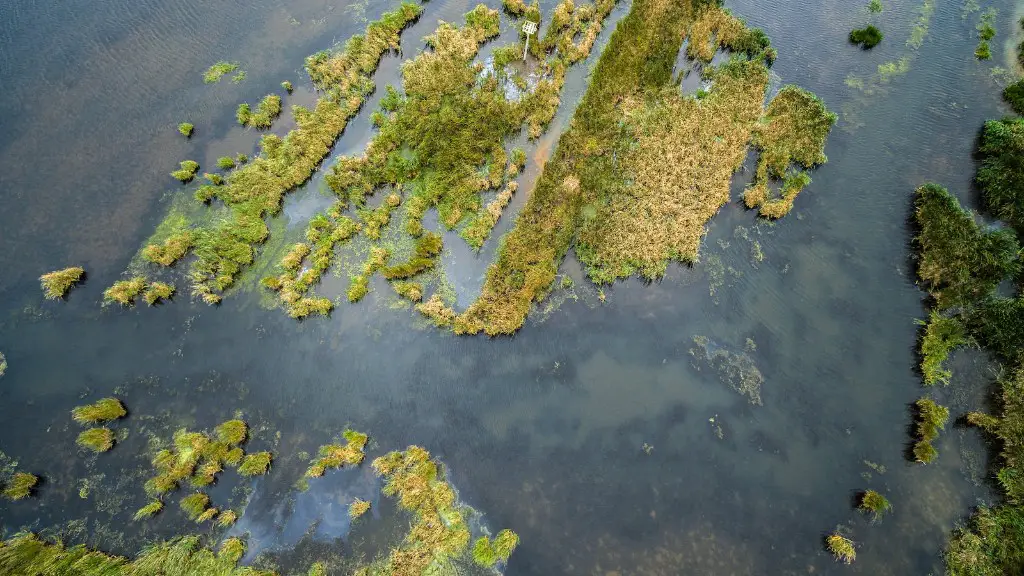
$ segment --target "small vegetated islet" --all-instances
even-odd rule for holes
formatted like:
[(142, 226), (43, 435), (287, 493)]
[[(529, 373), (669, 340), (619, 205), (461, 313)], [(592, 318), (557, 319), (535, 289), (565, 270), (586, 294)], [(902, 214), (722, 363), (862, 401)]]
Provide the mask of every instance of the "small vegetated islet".
[(10, 477), (0, 484), (1, 489), (0, 494), (5, 498), (12, 501), (16, 501), (28, 498), (39, 481), (38, 477), (32, 474), (24, 472), (16, 472)]
[(858, 507), (863, 511), (872, 514), (874, 520), (879, 520), (884, 514), (889, 512), (892, 508), (891, 504), (885, 496), (874, 490), (866, 490), (860, 497), (860, 501)]
[(69, 290), (81, 280), (86, 271), (81, 267), (70, 267), (64, 269), (44, 274), (39, 278), (42, 289), (46, 298), (55, 300), (64, 298)]
[(239, 63), (220, 61), (210, 66), (204, 73), (203, 76), (204, 83), (210, 84), (219, 82), (222, 77), (227, 74), (233, 72), (239, 68)]
[(826, 537), (826, 545), (830, 552), (834, 555), (837, 560), (850, 565), (856, 558), (856, 552), (853, 541), (836, 532)]
[(194, 125), (190, 123), (184, 122), (179, 124), (177, 128), (180, 134), (181, 134), (187, 138), (191, 137), (194, 131)]
[(868, 50), (875, 47), (881, 42), (884, 36), (881, 30), (873, 25), (869, 25), (861, 29), (855, 29), (850, 32), (849, 37), (849, 41), (854, 44), (860, 45), (862, 49)]
[(990, 41), (995, 37), (996, 33), (994, 22), (997, 14), (994, 8), (989, 8), (981, 16), (977, 27), (979, 42), (975, 51), (976, 58), (980, 60), (987, 60), (991, 59), (991, 54)]

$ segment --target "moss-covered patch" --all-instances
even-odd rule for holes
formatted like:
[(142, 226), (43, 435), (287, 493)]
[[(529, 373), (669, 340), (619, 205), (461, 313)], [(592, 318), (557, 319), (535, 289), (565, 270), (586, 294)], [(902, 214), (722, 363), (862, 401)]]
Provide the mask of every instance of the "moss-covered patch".
[(62, 299), (72, 287), (81, 280), (85, 272), (83, 268), (79, 267), (71, 267), (44, 274), (39, 279), (44, 295), (48, 299)]

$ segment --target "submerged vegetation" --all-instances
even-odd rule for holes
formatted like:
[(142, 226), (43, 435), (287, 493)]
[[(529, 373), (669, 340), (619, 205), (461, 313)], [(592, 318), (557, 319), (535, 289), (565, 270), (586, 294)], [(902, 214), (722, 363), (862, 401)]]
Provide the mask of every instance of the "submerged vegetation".
[(38, 483), (39, 478), (33, 474), (22, 472), (16, 472), (6, 481), (2, 485), (2, 495), (9, 500), (14, 501), (20, 500), (31, 496), (32, 490)]
[(849, 35), (849, 42), (860, 45), (865, 50), (873, 48), (879, 44), (883, 38), (883, 32), (873, 25), (869, 25), (864, 28), (852, 30)]
[(940, 431), (944, 428), (949, 416), (949, 409), (939, 405), (929, 398), (920, 398), (915, 404), (917, 411), (917, 423), (916, 427), (917, 441), (913, 447), (913, 454), (917, 462), (926, 464), (932, 462), (939, 454), (931, 443), (938, 438)]
[(71, 267), (44, 274), (39, 278), (44, 295), (48, 299), (60, 299), (66, 296), (67, 292), (81, 279), (85, 272), (83, 268), (79, 267)]

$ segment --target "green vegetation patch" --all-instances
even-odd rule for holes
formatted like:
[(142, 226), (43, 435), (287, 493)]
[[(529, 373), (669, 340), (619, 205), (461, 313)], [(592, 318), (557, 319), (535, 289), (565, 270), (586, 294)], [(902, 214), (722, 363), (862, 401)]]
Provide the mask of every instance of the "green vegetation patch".
[(175, 292), (175, 287), (171, 284), (160, 282), (154, 282), (149, 284), (144, 293), (143, 298), (147, 304), (151, 306), (162, 300), (169, 300)]
[(81, 267), (71, 267), (44, 274), (39, 279), (44, 295), (48, 299), (60, 299), (65, 297), (67, 293), (74, 285), (80, 281), (86, 271)]
[(245, 455), (241, 463), (238, 467), (239, 474), (246, 476), (256, 476), (266, 474), (269, 470), (272, 460), (272, 454), (266, 451)]
[(180, 134), (181, 134), (187, 138), (191, 137), (194, 131), (194, 125), (190, 123), (184, 122), (178, 124), (177, 128)]
[(980, 60), (986, 60), (991, 59), (990, 41), (996, 36), (996, 30), (994, 25), (997, 14), (995, 8), (989, 8), (981, 15), (977, 27), (979, 42), (974, 55)]
[(251, 110), (248, 104), (244, 103), (239, 105), (236, 116), (240, 124), (250, 127), (254, 127), (258, 129), (265, 129), (270, 128), (273, 122), (281, 113), (282, 109), (280, 96), (273, 94), (268, 94), (258, 104), (255, 111)]
[(115, 398), (108, 397), (91, 404), (77, 407), (72, 410), (72, 417), (77, 423), (87, 425), (100, 423), (119, 419), (127, 415), (127, 411), (121, 401)]
[(965, 324), (957, 317), (945, 317), (932, 310), (927, 322), (918, 322), (925, 327), (920, 344), (920, 352), (922, 357), (920, 368), (924, 378), (924, 384), (930, 386), (937, 383), (948, 384), (952, 375), (948, 369), (943, 368), (943, 364), (948, 357), (951, 351), (959, 347), (969, 344), (970, 340)]
[(184, 183), (190, 182), (195, 176), (200, 166), (198, 163), (192, 160), (180, 161), (180, 168), (170, 173), (172, 177)]
[(137, 276), (128, 280), (118, 281), (104, 291), (104, 301), (107, 303), (117, 303), (123, 306), (129, 306), (133, 305), (136, 297), (145, 290), (147, 284), (145, 278)]
[[(387, 557), (376, 560), (367, 569), (368, 573), (409, 574), (437, 573), (455, 570), (454, 560), (470, 557), (470, 531), (467, 521), (469, 509), (458, 503), (453, 489), (445, 479), (438, 463), (432, 460), (428, 452), (417, 446), (411, 446), (404, 451), (389, 453), (374, 460), (372, 465), (375, 472), (384, 478), (384, 495), (396, 497), (400, 507), (413, 515), (412, 524), (403, 542), (391, 551)], [(509, 555), (519, 541), (507, 536), (500, 548), (496, 539), (492, 550), (497, 560), (506, 550)]]
[(137, 521), (151, 517), (162, 511), (164, 505), (162, 501), (158, 500), (154, 500), (137, 510), (133, 517), (133, 520)]
[(204, 83), (210, 84), (219, 82), (223, 76), (236, 70), (239, 68), (239, 63), (220, 61), (210, 66), (204, 73), (203, 76)]
[(884, 35), (878, 28), (872, 25), (869, 25), (864, 28), (852, 30), (849, 35), (849, 41), (854, 44), (860, 45), (861, 48), (866, 50), (876, 47), (882, 40)]
[(989, 295), (1003, 279), (1019, 274), (1020, 269), (1018, 257), (1020, 249), (1013, 231), (1006, 229), (985, 230), (976, 223), (972, 214), (962, 209), (957, 199), (942, 187), (934, 184), (926, 184), (917, 189), (915, 197), (915, 217), (919, 230), (915, 242), (919, 250), (918, 276), (924, 286), (934, 298), (939, 309), (965, 305)]
[(480, 537), (474, 544), (472, 548), (473, 561), (482, 566), (491, 567), (500, 562), (507, 562), (511, 554), (519, 543), (519, 536), (507, 528), (497, 534), (493, 541), (487, 536)]
[(371, 504), (370, 502), (356, 498), (350, 505), (348, 511), (350, 518), (354, 520), (362, 516), (369, 511)]
[(875, 521), (880, 520), (883, 515), (892, 510), (892, 505), (886, 497), (878, 492), (873, 490), (867, 490), (861, 494), (858, 508), (862, 511), (872, 514)]
[(949, 416), (949, 409), (940, 405), (928, 398), (921, 398), (915, 404), (917, 411), (917, 423), (916, 427), (917, 441), (913, 447), (913, 454), (917, 462), (926, 464), (932, 462), (939, 455), (931, 443), (938, 438), (940, 431), (944, 428)]
[(76, 444), (81, 447), (92, 451), (98, 453), (109, 451), (113, 447), (115, 438), (113, 431), (105, 427), (89, 428), (81, 432), (76, 439)]
[(345, 444), (337, 443), (321, 446), (319, 450), (319, 457), (312, 462), (306, 473), (306, 477), (321, 477), (326, 470), (340, 468), (344, 466), (357, 466), (362, 462), (365, 456), (365, 448), (368, 438), (366, 434), (352, 430), (344, 430), (343, 435)]
[[(30, 496), (34, 487), (38, 484), (39, 478), (33, 474), (22, 472), (15, 472), (2, 486), (2, 495), (9, 500), (14, 501), (21, 500)], [(3, 548), (0, 548), (1, 553)]]
[(990, 120), (985, 123), (980, 140), (977, 154), (980, 164), (976, 177), (985, 208), (1015, 228), (1019, 233), (1024, 231), (1024, 118), (1008, 118), (1000, 120)]
[(834, 555), (836, 559), (846, 564), (851, 564), (856, 558), (856, 552), (853, 541), (836, 532), (826, 537), (826, 545), (829, 551)]
[(1024, 114), (1024, 78), (1009, 85), (1004, 89), (1002, 94), (1005, 101), (1009, 103), (1014, 112), (1019, 115)]

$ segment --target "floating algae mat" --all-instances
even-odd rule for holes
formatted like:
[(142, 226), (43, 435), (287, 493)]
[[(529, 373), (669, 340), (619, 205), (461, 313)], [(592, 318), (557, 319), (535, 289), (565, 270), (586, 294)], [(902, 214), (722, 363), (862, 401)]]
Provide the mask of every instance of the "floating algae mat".
[[(662, 277), (670, 261), (696, 262), (707, 221), (729, 200), (730, 181), (753, 145), (760, 153), (754, 181), (742, 197), (766, 219), (789, 213), (799, 192), (811, 182), (807, 170), (826, 161), (822, 149), (836, 118), (812, 93), (786, 85), (766, 103), (770, 67), (778, 56), (765, 34), (711, 3), (637, 1), (613, 33), (572, 120), (511, 229), (502, 239), (478, 299), (462, 312), (456, 311), (439, 264), (446, 249), (439, 235), (424, 228), (424, 215), (435, 209), (441, 226), (458, 232), (473, 250), (483, 247), (517, 189), (527, 155), (508, 143), (524, 132), (531, 140), (544, 134), (556, 114), (568, 69), (589, 55), (615, 0), (579, 3), (563, 0), (547, 14), (512, 2), (503, 8), (517, 27), (527, 19), (547, 21), (529, 49), (529, 75), (520, 63), (523, 41), (495, 47), (484, 63), (479, 60), (480, 47), (500, 34), (500, 13), (481, 4), (471, 10), (460, 25), (442, 22), (426, 40), (428, 49), (403, 63), (400, 87), (388, 86), (371, 120), (377, 131), (361, 155), (341, 157), (329, 170), (325, 180), (337, 199), (330, 208), (309, 220), (304, 241), (291, 245), (272, 274), (261, 279), (292, 318), (328, 313), (339, 303), (312, 291), (342, 252), (362, 254), (362, 264), (351, 268), (345, 300), (360, 302), (378, 273), (435, 325), (461, 333), (511, 334), (521, 327), (534, 302), (548, 294), (562, 258), (573, 247), (592, 281), (605, 284), (634, 274), (650, 280)], [(283, 195), (307, 180), (374, 87), (373, 74), (381, 56), (423, 9), (408, 3), (387, 14), (337, 52), (321, 52), (306, 59), (306, 69), (322, 95), (314, 110), (293, 109), (297, 127), (283, 139), (270, 133), (261, 139), (262, 153), (247, 164), (236, 166), (195, 190), (196, 202), (224, 204), (221, 208), (175, 208), (141, 253), (154, 266), (170, 266), (187, 259), (193, 295), (215, 304), (253, 262), (270, 232), (264, 219), (277, 215)], [(672, 67), (685, 40), (687, 61), (706, 86), (694, 94), (683, 94)], [(722, 64), (712, 65), (713, 57), (723, 50), (729, 55)], [(377, 193), (385, 197), (374, 208), (369, 201)]]

